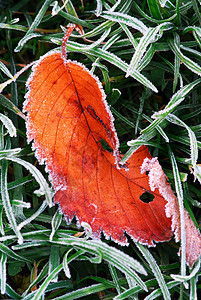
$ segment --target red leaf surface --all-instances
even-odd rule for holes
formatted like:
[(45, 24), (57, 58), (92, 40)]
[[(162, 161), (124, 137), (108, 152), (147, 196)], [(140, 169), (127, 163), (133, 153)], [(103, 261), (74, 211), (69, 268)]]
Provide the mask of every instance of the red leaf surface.
[[(141, 166), (146, 158), (152, 159), (147, 148), (143, 146), (131, 156), (127, 163), (128, 170), (119, 166), (120, 155), (118, 151), (119, 141), (114, 127), (112, 115), (105, 99), (105, 95), (99, 80), (92, 75), (83, 65), (67, 60), (65, 56), (66, 42), (74, 27), (70, 26), (64, 38), (61, 52), (53, 52), (43, 56), (34, 68), (28, 82), (29, 90), (24, 108), (28, 115), (28, 120), (27, 124), (29, 141), (34, 140), (34, 146), (38, 159), (42, 164), (45, 160), (55, 191), (55, 202), (59, 203), (68, 223), (75, 215), (80, 224), (84, 221), (90, 224), (94, 238), (100, 238), (101, 232), (121, 244), (127, 244), (126, 232), (135, 240), (148, 245), (153, 245), (153, 241), (168, 241), (172, 236), (173, 232), (171, 228), (171, 213), (167, 218), (165, 210), (168, 201), (160, 193), (158, 188), (151, 190), (148, 175), (141, 173)], [(140, 198), (146, 192), (155, 196), (153, 201), (146, 203)], [(102, 147), (101, 140), (105, 140), (112, 149), (113, 154)]]

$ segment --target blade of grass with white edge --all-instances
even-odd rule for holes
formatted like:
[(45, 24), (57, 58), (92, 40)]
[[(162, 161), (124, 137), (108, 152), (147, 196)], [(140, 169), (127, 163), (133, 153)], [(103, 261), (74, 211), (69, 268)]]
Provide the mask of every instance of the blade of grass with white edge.
[[(62, 271), (63, 267), (63, 263), (59, 265), (49, 274), (49, 275), (44, 281), (41, 285), (39, 289), (37, 290), (35, 296), (34, 294), (33, 300), (40, 300), (41, 298), (44, 294), (47, 287), (50, 283), (57, 275), (58, 274)], [(78, 251), (77, 253), (72, 256), (73, 257), (68, 258), (68, 263), (77, 258), (81, 255), (82, 255), (83, 251)]]
[[(181, 44), (180, 47), (181, 50), (184, 50), (190, 53), (191, 56), (195, 57), (195, 58), (200, 60), (201, 58), (201, 52), (196, 50), (189, 47), (187, 47)], [(201, 41), (199, 46), (201, 47)]]
[(126, 34), (134, 49), (137, 47), (138, 43), (136, 39), (134, 38), (132, 33), (125, 24), (121, 23), (120, 24), (121, 28), (125, 31)]
[(12, 121), (6, 116), (0, 113), (0, 120), (6, 128), (7, 129), (10, 136), (12, 137), (16, 137), (16, 135), (17, 135), (15, 126), (14, 126)]
[(45, 265), (37, 276), (31, 283), (29, 286), (22, 295), (23, 299), (24, 299), (24, 298), (33, 287), (37, 284), (41, 282), (43, 278), (47, 277), (48, 273), (48, 263), (45, 264)]
[(195, 81), (188, 84), (179, 89), (171, 98), (169, 102), (164, 109), (158, 112), (155, 112), (152, 116), (153, 119), (161, 118), (162, 117), (166, 117), (174, 108), (175, 107), (181, 103), (185, 98), (185, 96), (193, 90), (195, 86), (201, 83), (201, 79), (200, 79), (195, 80)]
[[(144, 12), (144, 10), (139, 7), (136, 3), (137, 2), (133, 2), (133, 5), (143, 18), (144, 18), (149, 21), (153, 23), (157, 23), (158, 24), (171, 21), (175, 19), (176, 15), (177, 14), (175, 14), (170, 17), (166, 19), (159, 20), (155, 19), (152, 17), (151, 17)], [(174, 9), (175, 11), (175, 8)]]
[(13, 76), (5, 65), (6, 64), (2, 64), (4, 63), (0, 61), (0, 70), (10, 78), (13, 79)]
[(56, 231), (59, 227), (61, 223), (63, 215), (62, 217), (62, 215), (60, 211), (59, 212), (59, 208), (54, 215), (51, 222), (52, 227), (52, 231), (50, 235), (50, 241), (52, 241), (52, 239)]
[[(129, 141), (128, 143), (131, 147), (130, 148), (124, 155), (120, 162), (120, 164), (125, 164), (126, 162), (133, 153), (143, 145), (149, 145), (148, 141), (152, 139), (157, 133), (158, 132), (162, 135), (166, 142), (169, 142), (169, 139), (163, 130), (163, 126), (164, 128), (168, 123), (169, 122), (165, 119), (161, 122), (160, 127), (158, 126), (155, 127), (154, 130), (146, 132), (145, 134), (140, 135), (137, 139)], [(146, 119), (148, 117), (143, 114), (143, 115)]]
[(3, 254), (4, 253), (11, 258), (18, 261), (28, 262), (28, 263), (32, 262), (32, 261), (24, 257), (17, 254), (9, 248), (9, 247), (2, 243), (0, 243), (0, 250)]
[(155, 48), (154, 44), (151, 44), (145, 54), (142, 58), (140, 62), (139, 63), (138, 67), (138, 71), (142, 71), (150, 62), (153, 57), (155, 52)]
[[(126, 278), (129, 288), (136, 288), (134, 287), (138, 286), (135, 280), (131, 277), (126, 274)], [(134, 300), (139, 300), (138, 295), (133, 295), (132, 298)]]
[(175, 187), (176, 192), (179, 205), (180, 218), (181, 236), (181, 276), (185, 276), (186, 274), (186, 244), (185, 225), (184, 213), (183, 196), (183, 191), (178, 168), (175, 157), (169, 145), (167, 145), (170, 159), (172, 165), (173, 173), (174, 177)]
[(3, 206), (0, 206), (0, 232), (3, 237), (5, 234), (4, 228), (3, 213)]
[(8, 163), (7, 161), (3, 159), (1, 163), (1, 195), (4, 208), (7, 218), (12, 229), (15, 233), (18, 239), (18, 243), (21, 244), (23, 243), (23, 239), (22, 235), (19, 230), (17, 226), (17, 224), (12, 208), (7, 188), (7, 179)]
[[(72, 248), (68, 250), (64, 256), (63, 261), (63, 269), (65, 274), (67, 278), (71, 278), (70, 270), (69, 268), (67, 259), (69, 254), (73, 249), (74, 248)], [(83, 250), (82, 253), (84, 253)]]
[(36, 191), (42, 195), (45, 195), (47, 203), (48, 203), (49, 207), (52, 207), (53, 205), (52, 201), (53, 195), (52, 189), (49, 186), (47, 182), (39, 170), (33, 165), (32, 164), (17, 157), (11, 156), (7, 157), (3, 157), (0, 159), (4, 158), (10, 160), (19, 164), (23, 166), (28, 170), (29, 170), (39, 184), (40, 186), (40, 190), (38, 191)]
[[(144, 300), (152, 300), (162, 296), (161, 289), (156, 289), (146, 297), (145, 296)], [(179, 283), (175, 281), (171, 281), (173, 282), (168, 282), (167, 284), (168, 290), (170, 290), (178, 285), (179, 285)], [(183, 299), (183, 297), (179, 298), (182, 299)], [(164, 299), (166, 300), (165, 297)], [(181, 297), (181, 294), (180, 295)]]
[(96, 11), (95, 9), (95, 14), (98, 18), (101, 14), (102, 12), (102, 0), (96, 0), (97, 4)]
[(136, 245), (141, 252), (143, 256), (147, 261), (158, 283), (161, 289), (164, 299), (169, 300), (171, 300), (171, 296), (165, 281), (160, 269), (155, 260), (151, 254), (149, 250), (142, 245), (138, 243), (136, 243)]
[[(48, 275), (50, 275), (53, 270), (59, 265), (60, 261), (60, 250), (58, 246), (52, 244), (50, 247), (49, 263), (48, 266)], [(53, 282), (58, 282), (58, 274), (50, 281)]]
[[(174, 74), (173, 89), (173, 93), (175, 93), (177, 86), (180, 73), (179, 74), (180, 66), (180, 58), (176, 55), (175, 54), (174, 61)], [(175, 42), (178, 48), (179, 48), (180, 44), (180, 40), (177, 36), (175, 39)]]
[(0, 153), (0, 160), (3, 159), (5, 159), (12, 156), (18, 155), (22, 149), (20, 148), (14, 148), (16, 149), (1, 150)]
[(183, 32), (185, 34), (186, 32), (190, 32), (189, 31), (193, 33), (194, 37), (197, 42), (200, 48), (201, 46), (201, 28), (199, 27), (193, 26), (189, 26), (185, 28)]
[(170, 39), (168, 40), (168, 44), (171, 49), (178, 57), (185, 66), (192, 72), (201, 76), (201, 66), (200, 66), (189, 58), (183, 54), (180, 50), (176, 41), (176, 39), (179, 39), (179, 36), (175, 34), (174, 35), (174, 40)]
[(110, 264), (108, 265), (109, 269), (111, 275), (116, 288), (118, 294), (120, 294), (122, 292), (122, 288), (120, 284), (119, 283), (119, 279), (117, 273), (115, 269), (115, 267)]
[(57, 266), (49, 275), (40, 286), (39, 289), (37, 289), (35, 294), (32, 299), (35, 300), (41, 300), (41, 296), (43, 300), (44, 298), (45, 291), (47, 287), (51, 282), (57, 275), (58, 274), (62, 271), (63, 267), (63, 264), (61, 264)]
[(73, 248), (69, 249), (71, 250), (68, 250), (64, 256), (63, 261), (63, 269), (67, 278), (71, 278), (71, 276), (70, 271), (68, 266), (70, 263), (71, 262), (76, 259), (80, 257), (79, 256), (83, 255), (86, 252), (82, 250), (79, 250), (74, 254), (69, 257), (69, 253), (71, 252)]
[(200, 268), (201, 262), (200, 264), (200, 259), (198, 259), (198, 260), (195, 264), (194, 268), (191, 271), (190, 275), (188, 275), (184, 276), (175, 274), (171, 274), (171, 277), (175, 280), (181, 282), (186, 282), (190, 280), (197, 275), (198, 275), (199, 270), (200, 272)]
[(121, 0), (117, 0), (115, 4), (108, 10), (112, 12), (113, 12), (121, 2)]
[(162, 35), (164, 30), (169, 30), (173, 28), (173, 27), (172, 23), (168, 22), (164, 23), (163, 23), (154, 28), (149, 28), (144, 34), (139, 43), (131, 60), (127, 71), (126, 76), (127, 77), (134, 73), (134, 71), (138, 69), (138, 66), (143, 56), (147, 49), (148, 45), (156, 41), (161, 38)]
[(9, 99), (4, 96), (0, 94), (0, 101), (1, 105), (5, 107), (22, 118), (25, 120), (26, 120), (26, 118), (24, 114), (17, 108), (18, 107), (14, 105), (14, 103), (9, 100)]
[(197, 296), (198, 290), (197, 286), (198, 276), (196, 276), (194, 277), (190, 280), (190, 299), (198, 300), (198, 294)]
[(43, 201), (43, 202), (37, 211), (31, 215), (32, 216), (28, 218), (23, 221), (18, 225), (18, 229), (21, 230), (21, 228), (22, 228), (30, 223), (35, 219), (45, 210), (47, 206), (47, 202), (45, 201)]
[[(144, 292), (143, 291), (139, 286), (135, 287), (134, 287), (127, 290), (115, 297), (114, 296), (114, 300), (120, 300), (127, 299), (132, 296), (135, 295), (140, 292)], [(162, 293), (160, 288), (158, 289), (154, 289), (154, 291), (145, 298), (147, 300), (152, 300), (161, 296), (162, 296)], [(156, 284), (156, 279), (149, 279), (151, 280), (147, 280), (145, 283), (147, 287), (152, 289)], [(167, 285), (169, 291), (176, 286), (180, 284), (181, 283), (174, 281), (170, 281), (172, 282), (168, 282)]]
[(141, 134), (150, 132), (151, 131), (158, 125), (160, 124), (162, 120), (166, 118), (168, 114), (172, 112), (185, 98), (186, 95), (192, 91), (195, 86), (201, 83), (201, 79), (198, 79), (193, 82), (184, 86), (172, 96), (169, 102), (164, 109), (158, 112), (155, 112), (152, 116), (153, 119), (155, 119), (151, 124), (141, 131)]
[[(23, 47), (27, 40), (27, 37), (30, 36), (33, 32), (37, 27), (40, 23), (48, 8), (52, 1), (53, 0), (45, 0), (45, 1), (39, 11), (31, 25), (24, 37), (19, 41), (17, 47), (15, 48), (15, 52), (19, 52)], [(33, 37), (33, 35), (32, 34), (31, 37)]]
[(195, 134), (191, 129), (189, 126), (188, 126), (181, 120), (176, 116), (172, 114), (169, 114), (166, 118), (168, 121), (175, 124), (183, 127), (188, 131), (188, 135), (190, 140), (191, 160), (191, 162), (193, 166), (194, 169), (197, 162), (198, 156), (198, 151), (197, 140)]
[(64, 9), (68, 1), (69, 0), (66, 0), (62, 2), (64, 3), (62, 7), (61, 8), (58, 4), (58, 1), (55, 1), (50, 4), (50, 6), (53, 6), (52, 11), (52, 16), (54, 16), (58, 14), (62, 9)]
[(102, 283), (96, 284), (86, 287), (76, 290), (59, 297), (54, 298), (54, 300), (71, 300), (80, 299), (83, 297), (89, 297), (89, 295), (96, 294), (110, 288), (114, 288), (114, 284), (110, 283), (106, 282), (108, 283)]
[(17, 78), (26, 70), (34, 64), (36, 63), (34, 62), (33, 62), (29, 64), (24, 67), (13, 76), (14, 77), (10, 79), (5, 82), (1, 83), (0, 86), (0, 93), (2, 92), (5, 87), (14, 81), (16, 81)]
[(198, 290), (197, 286), (198, 276), (201, 274), (199, 273), (198, 273), (200, 269), (200, 258), (196, 263), (195, 267), (197, 267), (197, 272), (195, 272), (195, 275), (190, 278), (190, 299), (191, 299), (197, 300), (198, 299), (198, 295), (197, 294)]
[(28, 31), (27, 27), (26, 27), (22, 25), (16, 25), (5, 23), (0, 23), (0, 29), (3, 29), (16, 30), (24, 32), (27, 32)]
[(147, 32), (148, 28), (143, 22), (136, 18), (123, 13), (118, 12), (104, 11), (103, 12), (101, 15), (102, 18), (108, 19), (111, 21), (113, 21), (118, 22), (118, 23), (127, 25), (139, 31), (143, 34), (144, 34)]
[(146, 286), (139, 276), (137, 275), (135, 271), (142, 274), (146, 275), (147, 274), (145, 270), (139, 262), (135, 260), (131, 257), (127, 255), (113, 247), (108, 246), (107, 244), (100, 241), (92, 240), (94, 241), (87, 241), (83, 239), (79, 239), (71, 237), (67, 238), (66, 239), (63, 235), (62, 238), (55, 238), (54, 236), (53, 240), (55, 243), (72, 245), (80, 249), (97, 256), (98, 257), (102, 256), (103, 259), (112, 265), (113, 265), (123, 273), (128, 275), (135, 279), (138, 284), (142, 289), (147, 290)]
[(3, 295), (6, 293), (6, 271), (7, 255), (5, 253), (1, 253), (0, 264), (0, 271), (1, 287), (0, 285), (1, 289), (0, 290)]
[(31, 207), (31, 205), (28, 201), (28, 203), (23, 201), (24, 200), (17, 200), (13, 199), (15, 200), (11, 200), (12, 205), (19, 206), (23, 208), (27, 208), (27, 209)]

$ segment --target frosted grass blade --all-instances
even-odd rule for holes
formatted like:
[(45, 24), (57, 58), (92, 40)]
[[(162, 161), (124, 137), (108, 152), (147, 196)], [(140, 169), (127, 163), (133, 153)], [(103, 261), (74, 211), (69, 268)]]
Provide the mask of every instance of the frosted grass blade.
[(43, 202), (37, 211), (32, 214), (31, 217), (27, 218), (18, 225), (18, 229), (21, 230), (21, 228), (22, 228), (30, 223), (45, 210), (47, 206), (47, 202), (45, 201), (43, 201)]
[(167, 120), (170, 122), (183, 127), (188, 131), (189, 138), (190, 140), (191, 158), (191, 162), (194, 168), (197, 162), (198, 156), (198, 151), (197, 140), (194, 132), (181, 120), (176, 116), (172, 114), (170, 114), (167, 116)]
[(102, 0), (96, 0), (97, 4), (96, 11), (95, 9), (95, 14), (98, 18), (101, 14), (102, 12)]
[(18, 228), (17, 229), (17, 224), (16, 219), (13, 212), (7, 188), (7, 176), (8, 164), (6, 160), (2, 160), (1, 169), (1, 195), (4, 208), (7, 218), (12, 229), (15, 233), (18, 239), (18, 243), (21, 244), (23, 243), (23, 238)]
[[(171, 98), (169, 102), (164, 109), (158, 112), (155, 112), (152, 116), (152, 118), (156, 119), (159, 118), (164, 118), (171, 112), (184, 100), (186, 95), (192, 91), (195, 86), (201, 83), (201, 79), (198, 79), (191, 83), (186, 85), (176, 92)], [(145, 132), (144, 130), (143, 132)]]
[(181, 234), (181, 276), (185, 276), (186, 274), (186, 244), (185, 225), (184, 213), (183, 196), (183, 191), (178, 168), (175, 157), (173, 153), (170, 148), (169, 146), (168, 148), (169, 156), (170, 158), (173, 170), (175, 186), (177, 197), (179, 205), (180, 216)]
[(2, 243), (0, 243), (0, 250), (1, 252), (6, 254), (6, 256), (8, 256), (13, 259), (19, 261), (30, 262), (32, 261), (24, 257), (19, 255), (10, 249), (9, 247)]
[(1, 294), (3, 294), (3, 296), (6, 292), (6, 271), (7, 255), (6, 257), (5, 253), (1, 253), (0, 264), (0, 271), (1, 287)]
[(174, 40), (174, 41), (171, 39), (168, 40), (168, 43), (171, 49), (188, 69), (198, 75), (201, 76), (201, 66), (200, 66), (189, 58), (182, 53), (179, 48), (176, 41), (179, 37), (176, 34)]
[(162, 35), (164, 30), (168, 30), (172, 29), (172, 24), (168, 22), (164, 23), (163, 23), (154, 28), (150, 28), (146, 31), (141, 39), (131, 60), (127, 71), (126, 73), (126, 77), (130, 76), (137, 68), (138, 70), (138, 66), (147, 49), (148, 45), (156, 41), (161, 38)]
[(141, 252), (143, 255), (143, 256), (147, 261), (154, 274), (154, 275), (157, 280), (162, 292), (164, 299), (169, 300), (171, 300), (171, 296), (167, 286), (160, 269), (155, 260), (147, 248), (146, 248), (142, 245), (138, 243), (136, 243), (136, 244), (138, 248)]
[(16, 129), (12, 121), (6, 116), (0, 113), (0, 120), (6, 128), (7, 129), (10, 136), (12, 137), (16, 137), (17, 134)]
[(23, 166), (27, 169), (29, 170), (36, 180), (40, 185), (40, 193), (45, 195), (47, 202), (51, 208), (52, 204), (52, 199), (53, 195), (52, 191), (47, 182), (43, 176), (37, 168), (33, 165), (32, 164), (17, 157), (12, 157), (8, 156), (10, 157), (3, 157), (0, 159), (4, 158), (10, 160), (19, 164)]
[(52, 0), (45, 0), (45, 1), (39, 11), (30, 27), (26, 34), (19, 42), (16, 48), (15, 47), (15, 52), (19, 52), (22, 48), (26, 42), (27, 41), (27, 37), (31, 35), (36, 28), (41, 21), (46, 11), (50, 4), (51, 4)]
[(61, 223), (62, 219), (63, 216), (59, 210), (57, 210), (52, 219), (51, 226), (52, 224), (52, 231), (50, 237), (50, 241), (52, 241), (52, 239), (56, 231), (59, 227)]
[(119, 23), (127, 25), (139, 31), (143, 34), (145, 34), (146, 33), (148, 29), (144, 23), (138, 19), (130, 16), (126, 14), (118, 12), (103, 11), (102, 15), (100, 16), (106, 19), (109, 19), (110, 21), (114, 21)]
[(3, 62), (0, 61), (0, 70), (5, 74), (12, 79), (13, 79), (13, 76)]

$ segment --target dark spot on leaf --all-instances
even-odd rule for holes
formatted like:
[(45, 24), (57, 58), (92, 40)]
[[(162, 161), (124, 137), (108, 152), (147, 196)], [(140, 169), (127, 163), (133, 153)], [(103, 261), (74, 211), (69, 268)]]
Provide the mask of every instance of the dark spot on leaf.
[(148, 203), (153, 201), (155, 197), (155, 196), (148, 192), (144, 192), (140, 197), (140, 198), (144, 203)]

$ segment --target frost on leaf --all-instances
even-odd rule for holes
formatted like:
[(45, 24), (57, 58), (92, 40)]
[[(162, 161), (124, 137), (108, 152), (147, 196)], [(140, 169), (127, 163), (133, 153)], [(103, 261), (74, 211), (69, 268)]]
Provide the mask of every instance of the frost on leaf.
[[(181, 234), (180, 219), (179, 205), (177, 199), (174, 194), (169, 183), (168, 184), (167, 178), (162, 169), (156, 157), (151, 159), (146, 158), (143, 163), (141, 169), (142, 174), (147, 171), (149, 172), (148, 177), (149, 175), (149, 184), (152, 192), (153, 191), (158, 188), (160, 193), (167, 202), (165, 209), (167, 217), (171, 217), (172, 223), (172, 231), (174, 232), (176, 241), (177, 243), (180, 239)], [(191, 268), (196, 260), (200, 257), (201, 253), (201, 237), (199, 232), (195, 225), (192, 221), (187, 211), (184, 209), (185, 228), (186, 238), (186, 260)]]

